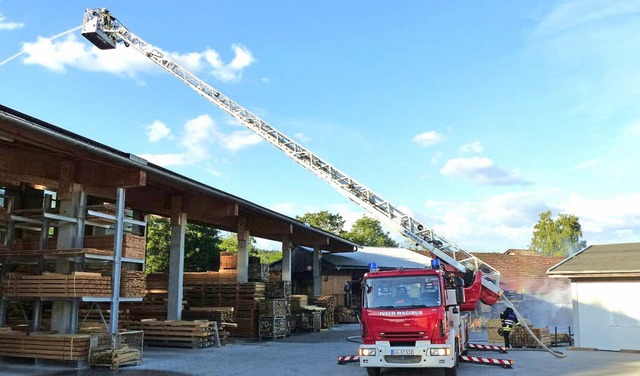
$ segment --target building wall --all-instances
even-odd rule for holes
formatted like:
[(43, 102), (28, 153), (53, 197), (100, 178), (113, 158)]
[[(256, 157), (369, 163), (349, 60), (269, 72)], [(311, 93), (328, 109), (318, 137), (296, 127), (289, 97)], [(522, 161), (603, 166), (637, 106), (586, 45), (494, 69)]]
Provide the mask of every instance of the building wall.
[(637, 302), (637, 293), (640, 289), (640, 281), (635, 282), (572, 282), (573, 320), (576, 326), (575, 343), (576, 347), (593, 348), (604, 350), (640, 350), (640, 306)]

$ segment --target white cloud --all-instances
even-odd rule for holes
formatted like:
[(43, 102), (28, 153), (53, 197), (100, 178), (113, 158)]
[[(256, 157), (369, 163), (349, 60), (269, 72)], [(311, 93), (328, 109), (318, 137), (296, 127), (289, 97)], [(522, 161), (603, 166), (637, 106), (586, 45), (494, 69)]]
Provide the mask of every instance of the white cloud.
[[(640, 238), (640, 193), (624, 194), (614, 197), (599, 199), (588, 198), (578, 193), (571, 194), (567, 203), (563, 207), (564, 212), (578, 216), (583, 229), (583, 233), (590, 234), (593, 239), (602, 239), (608, 242), (615, 241), (616, 237), (624, 241), (638, 241)], [(589, 242), (589, 237), (585, 237)]]
[(237, 131), (223, 137), (221, 142), (222, 146), (229, 150), (233, 151), (242, 149), (247, 147), (253, 145), (257, 144), (263, 141), (262, 137), (255, 133), (251, 131)]
[(517, 171), (511, 172), (506, 171), (494, 165), (491, 159), (484, 157), (472, 157), (468, 158), (455, 158), (447, 161), (440, 171), (443, 175), (450, 176), (457, 176), (476, 184), (485, 185), (507, 185), (518, 184), (522, 185), (531, 184), (522, 179)]
[(460, 152), (464, 154), (469, 153), (481, 153), (485, 152), (480, 141), (477, 141), (463, 145), (460, 149)]
[(163, 123), (157, 120), (145, 128), (148, 141), (154, 143), (152, 142), (157, 142), (164, 138), (168, 138), (172, 137), (171, 130)]
[(15, 30), (24, 27), (24, 23), (7, 21), (6, 17), (4, 15), (0, 14), (0, 30)]
[(298, 139), (301, 142), (308, 142), (312, 139), (311, 138), (302, 133), (295, 133), (294, 136), (294, 138)]
[[(121, 45), (113, 50), (102, 51), (96, 48), (87, 41), (81, 40), (73, 33), (57, 40), (50, 38), (40, 37), (34, 42), (23, 43), (22, 51), (26, 56), (23, 63), (30, 65), (39, 65), (56, 72), (63, 72), (71, 68), (94, 72), (104, 72), (132, 77), (137, 77), (140, 73), (157, 72), (157, 68), (153, 62), (132, 48), (127, 48)], [(235, 54), (233, 60), (226, 64), (221, 60), (216, 50), (208, 49), (203, 52), (194, 52), (182, 53), (160, 51), (194, 73), (200, 73), (210, 69), (212, 75), (222, 81), (237, 81), (242, 75), (242, 70), (255, 61), (250, 51), (242, 46), (233, 44), (232, 49)]]
[(428, 131), (419, 134), (413, 137), (412, 141), (422, 147), (427, 147), (441, 142), (445, 139), (441, 134), (436, 131)]

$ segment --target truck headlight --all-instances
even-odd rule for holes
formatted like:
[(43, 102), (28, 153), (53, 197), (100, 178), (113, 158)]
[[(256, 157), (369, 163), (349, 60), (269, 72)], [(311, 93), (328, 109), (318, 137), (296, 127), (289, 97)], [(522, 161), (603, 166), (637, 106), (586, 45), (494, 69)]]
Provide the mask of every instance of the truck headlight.
[(360, 348), (359, 351), (359, 356), (375, 356), (376, 354), (376, 349), (374, 348)]
[(430, 355), (433, 356), (450, 356), (451, 354), (451, 348), (447, 347), (445, 348), (430, 348)]

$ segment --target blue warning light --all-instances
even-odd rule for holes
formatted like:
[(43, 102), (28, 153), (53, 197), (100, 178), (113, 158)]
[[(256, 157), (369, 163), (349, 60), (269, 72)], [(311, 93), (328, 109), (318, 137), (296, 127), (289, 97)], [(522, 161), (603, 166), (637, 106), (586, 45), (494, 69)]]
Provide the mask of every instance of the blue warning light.
[(368, 264), (370, 272), (371, 271), (377, 270), (377, 264), (374, 262), (372, 262)]
[(435, 258), (431, 260), (431, 267), (434, 269), (439, 269), (440, 267), (440, 262), (439, 258)]

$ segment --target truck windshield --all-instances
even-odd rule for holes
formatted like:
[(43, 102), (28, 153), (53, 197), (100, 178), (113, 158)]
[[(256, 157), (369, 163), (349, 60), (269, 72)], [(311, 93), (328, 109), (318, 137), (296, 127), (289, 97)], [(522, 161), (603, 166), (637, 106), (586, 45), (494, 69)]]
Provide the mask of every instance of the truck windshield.
[(367, 279), (365, 289), (364, 307), (374, 309), (386, 309), (420, 307), (436, 307), (441, 305), (440, 281), (438, 276), (431, 275), (429, 276), (406, 276), (375, 278), (371, 278)]

